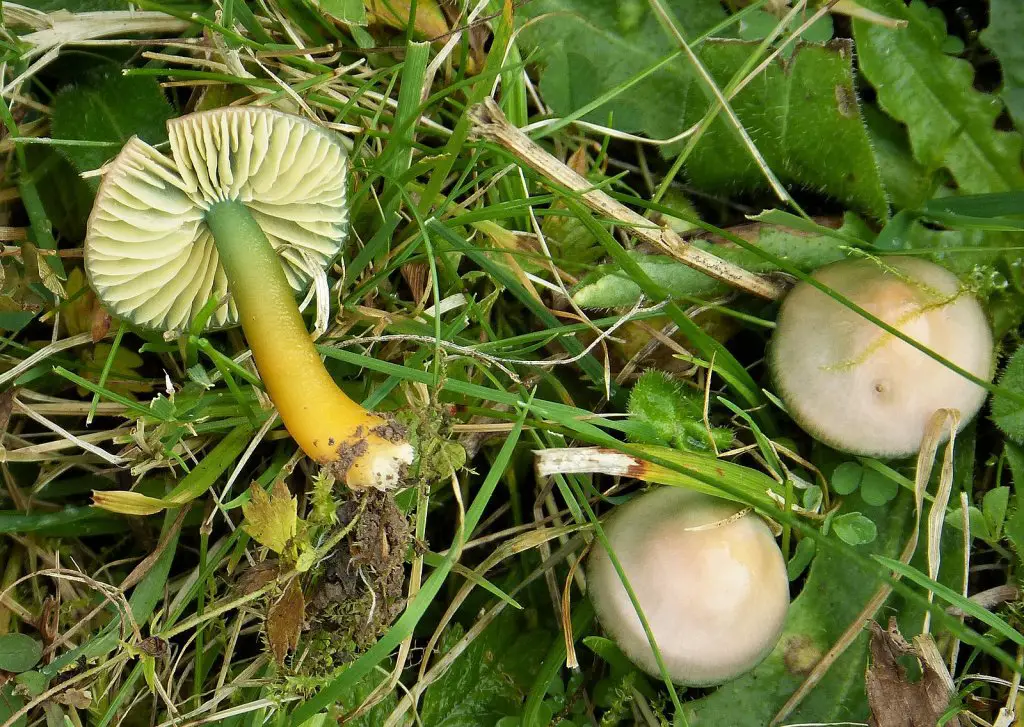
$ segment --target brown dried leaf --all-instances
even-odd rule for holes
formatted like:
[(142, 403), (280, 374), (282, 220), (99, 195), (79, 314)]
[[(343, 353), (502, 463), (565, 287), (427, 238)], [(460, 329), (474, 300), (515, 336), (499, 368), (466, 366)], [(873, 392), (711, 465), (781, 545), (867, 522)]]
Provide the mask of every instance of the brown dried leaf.
[(247, 568), (240, 573), (236, 581), (236, 586), (241, 595), (247, 595), (261, 589), (273, 580), (277, 578), (280, 573), (280, 566), (278, 562), (269, 560)]
[(90, 691), (81, 689), (69, 688), (51, 697), (53, 701), (59, 704), (84, 710), (89, 708), (92, 703), (92, 695)]
[(91, 336), (93, 343), (99, 343), (108, 333), (111, 326), (111, 316), (97, 300), (93, 308), (91, 324)]
[(400, 270), (413, 295), (413, 299), (417, 306), (422, 304), (430, 290), (429, 283), (429, 267), (426, 263), (420, 262), (411, 262), (401, 266)]
[(269, 608), (266, 623), (266, 632), (271, 651), (279, 664), (283, 664), (288, 653), (297, 647), (304, 619), (305, 602), (303, 593), (297, 578), (291, 581), (280, 599)]
[(0, 434), (6, 433), (13, 409), (15, 395), (17, 390), (14, 388), (0, 392)]
[[(934, 727), (950, 705), (952, 695), (945, 678), (921, 659), (917, 651), (901, 636), (893, 618), (885, 631), (874, 620), (868, 624), (871, 632), (870, 647), (870, 663), (866, 676), (866, 691), (871, 712), (870, 725), (874, 727)], [(905, 668), (897, 661), (903, 655), (910, 655), (919, 660), (923, 676), (917, 681), (910, 683)], [(955, 718), (946, 724), (959, 726), (959, 721)]]

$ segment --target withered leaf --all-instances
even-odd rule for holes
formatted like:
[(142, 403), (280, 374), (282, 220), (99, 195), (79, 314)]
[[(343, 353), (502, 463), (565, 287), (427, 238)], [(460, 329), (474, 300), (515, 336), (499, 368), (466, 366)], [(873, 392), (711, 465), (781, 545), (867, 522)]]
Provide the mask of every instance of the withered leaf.
[(53, 701), (59, 704), (73, 707), (77, 709), (88, 709), (92, 703), (92, 696), (90, 691), (81, 689), (70, 688), (58, 693), (52, 697)]
[(304, 596), (297, 577), (290, 582), (281, 598), (269, 608), (266, 623), (266, 632), (270, 648), (278, 664), (283, 664), (288, 653), (297, 647), (304, 618), (305, 603)]
[(247, 568), (240, 573), (236, 581), (236, 586), (242, 595), (246, 595), (255, 592), (277, 578), (280, 572), (280, 564), (276, 561), (266, 561)]
[(270, 497), (261, 487), (255, 483), (250, 486), (251, 501), (243, 506), (244, 526), (247, 533), (262, 545), (277, 553), (283, 553), (289, 541), (295, 536), (297, 527), (297, 503), (283, 480), (276, 480)]
[[(873, 727), (934, 727), (950, 705), (952, 694), (945, 679), (926, 662), (917, 651), (901, 636), (893, 618), (887, 631), (874, 621), (870, 622), (870, 661), (865, 684), (871, 715), (869, 724)], [(921, 663), (922, 677), (914, 682), (910, 682), (905, 668), (899, 662), (899, 657), (910, 654)], [(961, 725), (955, 718), (946, 725)]]

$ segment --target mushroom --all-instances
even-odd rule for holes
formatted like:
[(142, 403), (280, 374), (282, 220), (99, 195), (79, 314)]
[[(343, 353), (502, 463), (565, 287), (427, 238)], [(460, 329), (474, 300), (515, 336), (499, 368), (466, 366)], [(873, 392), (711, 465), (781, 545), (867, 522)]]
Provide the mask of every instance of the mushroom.
[[(782, 302), (769, 354), (769, 366), (778, 393), (792, 418), (812, 436), (836, 449), (859, 455), (886, 458), (910, 456), (919, 450), (929, 420), (938, 409), (959, 409), (962, 427), (977, 413), (986, 398), (985, 390), (805, 282), (797, 285)], [(993, 336), (980, 303), (964, 290), (952, 273), (929, 261), (907, 257), (888, 257), (875, 261), (864, 259), (838, 262), (817, 270), (813, 277), (911, 338), (980, 379), (991, 379), (993, 363)]]
[[(753, 668), (772, 650), (781, 633), (789, 603), (789, 585), (785, 561), (767, 525), (758, 516), (735, 503), (680, 488), (662, 487), (644, 494), (617, 508), (604, 527), (606, 537), (645, 616), (672, 682), (694, 686), (709, 686), (728, 681)], [(659, 667), (638, 615), (605, 549), (595, 548), (588, 563), (588, 592), (600, 622), (630, 660), (651, 675), (660, 675)]]
[(89, 221), (85, 243), (85, 270), (99, 297), (111, 313), (141, 327), (183, 333), (211, 298), (223, 301), (206, 323), (210, 329), (241, 324), (258, 370), (287, 430), (305, 453), (353, 487), (385, 487), (395, 484), (414, 454), (400, 427), (384, 417), (369, 412), (342, 392), (326, 370), (301, 317), (296, 298), (340, 252), (347, 230), (347, 154), (339, 136), (305, 119), (261, 107), (231, 107), (196, 113), (169, 121), (170, 158), (139, 139), (133, 137), (110, 164), (101, 183)]

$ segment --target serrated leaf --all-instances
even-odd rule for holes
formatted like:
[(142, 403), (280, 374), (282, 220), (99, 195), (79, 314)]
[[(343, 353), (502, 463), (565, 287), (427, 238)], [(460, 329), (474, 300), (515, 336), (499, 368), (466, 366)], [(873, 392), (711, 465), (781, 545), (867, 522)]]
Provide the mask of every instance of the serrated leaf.
[[(838, 41), (825, 45), (800, 43), (792, 59), (773, 63), (730, 102), (774, 173), (787, 185), (817, 189), (879, 219), (887, 215), (887, 201), (859, 109), (854, 87), (849, 42)], [(524, 31), (525, 42), (537, 49), (545, 66), (540, 83), (542, 96), (558, 115), (567, 115), (624, 83), (676, 50), (675, 44), (658, 24), (653, 12), (646, 10), (644, 21), (629, 31), (620, 29), (613, 0), (546, 0), (527, 4), (522, 11), (535, 20)], [(661, 139), (671, 138), (701, 119), (709, 105), (706, 87), (696, 77), (689, 62), (681, 55), (582, 118), (590, 122), (612, 125), (618, 129)], [(767, 180), (739, 138), (733, 125), (720, 115), (695, 148), (687, 163), (687, 172), (694, 184), (707, 191), (723, 193), (767, 189)], [(720, 87), (728, 83), (758, 44), (718, 38), (704, 41), (699, 48), (699, 57)], [(691, 38), (720, 19), (721, 5), (710, 1), (676, 0), (666, 3), (682, 21)], [(683, 146), (677, 144), (662, 148), (668, 156), (677, 153)]]
[[(759, 224), (751, 224), (732, 229), (734, 233), (774, 255), (782, 258), (803, 271), (810, 271), (845, 258), (841, 240), (825, 235), (816, 235)], [(680, 297), (705, 297), (726, 292), (727, 286), (668, 256), (644, 254), (630, 251), (630, 255), (647, 275), (660, 286)], [(638, 285), (616, 266), (601, 267), (581, 283), (573, 293), (573, 301), (582, 308), (614, 308), (634, 305), (639, 299), (642, 291)], [(695, 241), (693, 245), (712, 251), (718, 256), (753, 272), (769, 272), (776, 268), (753, 252), (731, 246), (711, 243), (707, 241)], [(844, 232), (848, 225), (844, 224), (839, 230)]]
[(25, 672), (33, 668), (38, 662), (41, 657), (43, 649), (42, 642), (25, 634), (17, 633), (10, 633), (0, 636), (0, 671), (15, 673)]
[(266, 620), (266, 630), (269, 646), (278, 664), (283, 664), (288, 653), (297, 648), (305, 613), (305, 600), (298, 578), (294, 578), (289, 584), (280, 599), (271, 605)]
[(110, 142), (109, 147), (67, 146), (59, 148), (79, 172), (92, 170), (100, 167), (120, 150), (121, 145), (134, 135), (153, 145), (167, 140), (165, 122), (173, 116), (173, 111), (156, 80), (149, 77), (123, 76), (118, 69), (97, 76), (86, 83), (68, 88), (58, 93), (53, 103), (52, 132), (54, 138), (60, 139)]
[(908, 23), (907, 28), (895, 29), (855, 19), (853, 26), (861, 71), (876, 89), (880, 106), (891, 116), (906, 124), (915, 157), (928, 168), (947, 167), (963, 193), (979, 193), (1017, 189), (1024, 186), (1024, 172), (1021, 168), (1021, 136), (1016, 133), (997, 131), (993, 126), (1002, 109), (997, 100), (973, 87), (974, 68), (966, 61), (946, 55), (941, 48), (945, 33), (936, 32), (935, 21), (921, 1), (917, 0), (908, 7), (900, 0), (861, 0), (860, 4), (868, 9)]
[(845, 542), (854, 546), (867, 544), (873, 542), (878, 534), (874, 522), (860, 512), (850, 512), (836, 517), (832, 522), (832, 527), (836, 535)]
[[(993, 396), (992, 405), (992, 420), (1003, 432), (1006, 436), (1018, 443), (1024, 443), (1024, 407), (1017, 401), (997, 393)], [(1020, 395), (1024, 395), (1024, 346), (1021, 346), (1011, 357), (999, 379), (999, 388)]]
[(1024, 43), (1020, 42), (1024, 35), (1024, 5), (1017, 0), (990, 0), (989, 10), (990, 24), (980, 35), (981, 40), (998, 58), (1002, 70), (1003, 80), (1002, 97), (1019, 130), (1024, 128)]
[(250, 487), (250, 502), (243, 505), (244, 527), (247, 533), (262, 545), (279, 554), (284, 552), (288, 543), (297, 533), (297, 503), (284, 481), (279, 479), (275, 481), (270, 497), (258, 484), (253, 483)]

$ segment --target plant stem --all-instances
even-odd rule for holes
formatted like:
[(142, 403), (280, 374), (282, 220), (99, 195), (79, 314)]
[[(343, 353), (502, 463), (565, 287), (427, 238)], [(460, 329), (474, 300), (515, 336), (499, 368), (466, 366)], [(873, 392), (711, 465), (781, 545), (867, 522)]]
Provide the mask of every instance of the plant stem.
[(400, 465), (411, 460), (410, 446), (387, 432), (394, 429), (387, 420), (367, 411), (338, 388), (321, 361), (299, 312), (294, 293), (283, 272), (277, 254), (253, 216), (241, 202), (227, 201), (214, 204), (207, 212), (206, 221), (212, 233), (245, 336), (251, 348), (256, 366), (287, 430), (307, 455), (321, 464), (338, 463), (335, 475), (353, 487), (376, 487), (392, 483), (399, 475)]

